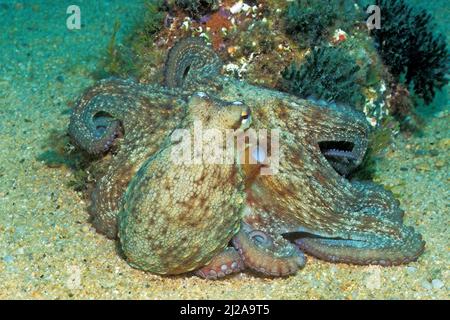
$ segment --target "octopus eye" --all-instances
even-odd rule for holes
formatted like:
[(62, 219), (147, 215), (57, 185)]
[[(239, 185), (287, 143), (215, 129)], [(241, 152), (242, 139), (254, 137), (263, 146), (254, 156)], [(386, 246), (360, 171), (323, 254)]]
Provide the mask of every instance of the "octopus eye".
[(251, 118), (250, 114), (250, 110), (248, 109), (241, 111), (241, 124), (244, 125), (248, 125), (250, 122)]

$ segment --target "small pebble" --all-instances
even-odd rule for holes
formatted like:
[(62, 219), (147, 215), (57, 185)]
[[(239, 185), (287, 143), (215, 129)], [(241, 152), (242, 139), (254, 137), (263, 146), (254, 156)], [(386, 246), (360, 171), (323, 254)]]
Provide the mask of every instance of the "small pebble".
[(438, 279), (433, 279), (431, 283), (434, 289), (440, 289), (444, 287), (444, 284), (442, 280)]
[(422, 149), (417, 149), (419, 150), (416, 150), (414, 154), (417, 156), (423, 156), (427, 154), (427, 151)]
[(423, 171), (429, 171), (431, 170), (430, 166), (426, 163), (422, 163), (420, 164), (419, 164), (415, 166), (416, 170)]
[(435, 157), (439, 155), (439, 151), (435, 149), (431, 149), (433, 150), (430, 150), (430, 155), (433, 157)]
[(440, 169), (441, 168), (445, 167), (446, 165), (444, 161), (440, 160), (438, 160), (437, 162), (436, 160), (435, 166)]
[(411, 274), (416, 272), (417, 270), (417, 268), (410, 266), (409, 266), (406, 268), (407, 272)]
[(424, 280), (421, 284), (423, 288), (428, 290), (432, 290), (432, 288), (433, 288), (431, 283), (425, 280), (425, 282)]
[(14, 257), (10, 255), (7, 255), (3, 257), (3, 261), (6, 263), (10, 263), (14, 261)]

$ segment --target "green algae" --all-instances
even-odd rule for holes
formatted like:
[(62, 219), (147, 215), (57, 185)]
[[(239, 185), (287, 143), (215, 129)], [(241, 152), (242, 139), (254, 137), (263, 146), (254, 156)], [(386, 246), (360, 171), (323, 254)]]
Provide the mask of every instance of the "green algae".
[(111, 37), (106, 48), (105, 53), (93, 75), (95, 79), (100, 79), (112, 76), (125, 77), (131, 74), (135, 71), (135, 67), (133, 62), (130, 56), (122, 46), (117, 43), (117, 35), (120, 29), (121, 25), (120, 21), (116, 20), (113, 28)]
[(136, 24), (131, 33), (125, 36), (122, 43), (118, 43), (118, 33), (121, 27), (121, 22), (117, 19), (114, 25), (111, 36), (104, 54), (97, 69), (93, 75), (95, 79), (102, 79), (110, 76), (127, 77), (131, 76), (135, 77), (139, 77), (145, 68), (144, 65), (150, 61), (160, 61), (160, 56), (155, 49), (154, 40), (154, 35), (162, 29), (166, 8), (163, 0), (149, 0), (144, 3), (144, 8), (143, 13)]
[(351, 178), (354, 178), (358, 180), (373, 180), (374, 177), (377, 170), (377, 166), (378, 158), (383, 156), (383, 154), (386, 150), (393, 142), (393, 136), (392, 132), (395, 131), (390, 127), (398, 125), (393, 119), (389, 119), (384, 121), (380, 128), (378, 128), (372, 131), (369, 136), (369, 144), (365, 155), (363, 160), (361, 164), (355, 172), (351, 174)]
[(41, 162), (49, 168), (65, 168), (71, 171), (73, 175), (66, 185), (76, 191), (82, 191), (86, 190), (92, 181), (94, 176), (100, 176), (104, 168), (99, 164), (100, 160), (89, 155), (74, 146), (71, 142), (68, 133), (64, 130), (51, 130), (43, 145), (47, 149), (36, 156), (36, 160)]
[(323, 40), (329, 31), (329, 27), (333, 25), (338, 16), (337, 12), (337, 2), (335, 1), (297, 0), (290, 3), (286, 11), (285, 15), (286, 31), (298, 42), (301, 47), (308, 47), (316, 45)]

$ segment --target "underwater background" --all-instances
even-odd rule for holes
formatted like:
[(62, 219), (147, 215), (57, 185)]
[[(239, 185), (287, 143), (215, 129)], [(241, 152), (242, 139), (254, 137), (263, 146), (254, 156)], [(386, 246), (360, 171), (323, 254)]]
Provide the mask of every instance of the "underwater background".
[[(293, 277), (270, 279), (244, 273), (218, 281), (208, 281), (189, 275), (162, 277), (131, 268), (117, 253), (117, 244), (97, 233), (88, 221), (87, 202), (82, 190), (87, 178), (76, 157), (68, 157), (70, 145), (66, 135), (71, 109), (84, 90), (100, 79), (111, 75), (122, 76), (132, 75), (147, 83), (161, 76), (158, 72), (159, 61), (164, 60), (166, 49), (156, 50), (139, 42), (153, 40), (152, 36), (130, 40), (129, 35), (141, 24), (160, 32), (159, 27), (148, 23), (145, 16), (151, 8), (144, 5), (150, 1), (51, 1), (0, 1), (0, 276), (0, 298), (75, 299), (96, 298), (111, 299), (214, 299), (449, 299), (449, 206), (449, 149), (450, 145), (448, 85), (437, 91), (435, 97), (426, 103), (419, 99), (414, 102), (415, 107), (399, 113), (397, 118), (382, 117), (377, 102), (384, 100), (382, 95), (374, 99), (373, 112), (368, 111), (368, 119), (389, 130), (389, 140), (382, 152), (371, 159), (370, 174), (371, 178), (393, 192), (405, 211), (405, 222), (418, 230), (427, 242), (425, 253), (416, 262), (394, 267), (362, 266), (328, 263), (308, 256), (308, 264)], [(408, 0), (411, 6), (421, 6), (432, 14), (437, 24), (436, 33), (445, 33), (448, 46), (450, 6), (448, 0), (422, 1)], [(277, 63), (269, 53), (263, 65), (279, 66), (278, 77), (282, 84), (282, 69), (290, 67), (288, 61), (301, 59), (302, 44), (283, 55)], [(276, 87), (272, 69), (266, 74), (256, 66), (241, 77), (272, 87)], [(67, 30), (67, 7), (73, 4), (81, 7), (81, 30)], [(242, 56), (231, 46), (227, 46), (224, 51), (229, 54), (231, 64), (236, 64)], [(128, 63), (130, 42), (141, 55), (137, 63)], [(233, 39), (243, 46), (248, 39), (244, 37)], [(268, 6), (286, 1), (260, 1)], [(285, 90), (296, 90), (288, 84)], [(342, 40), (338, 31), (336, 41)], [(271, 13), (267, 13), (270, 25)], [(224, 1), (233, 4), (237, 1)]]

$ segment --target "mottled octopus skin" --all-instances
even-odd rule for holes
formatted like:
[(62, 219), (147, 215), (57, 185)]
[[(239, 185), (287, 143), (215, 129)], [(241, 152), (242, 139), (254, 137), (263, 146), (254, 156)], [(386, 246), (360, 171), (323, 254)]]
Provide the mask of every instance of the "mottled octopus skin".
[[(396, 265), (416, 260), (423, 252), (425, 244), (420, 234), (410, 227), (403, 225), (403, 214), (398, 202), (391, 193), (373, 184), (347, 180), (335, 171), (351, 172), (360, 164), (366, 151), (368, 142), (369, 126), (363, 113), (356, 111), (351, 107), (311, 100), (304, 100), (282, 93), (253, 86), (244, 82), (222, 77), (216, 77), (214, 89), (215, 94), (224, 100), (239, 99), (252, 108), (253, 129), (279, 129), (281, 133), (281, 149), (280, 172), (272, 176), (254, 175), (254, 171), (248, 165), (246, 182), (247, 204), (243, 221), (256, 230), (263, 231), (274, 238), (290, 234), (291, 240), (297, 232), (299, 238), (294, 242), (303, 250), (324, 260), (360, 264)], [(356, 158), (343, 169), (332, 160), (326, 159), (320, 149), (319, 143), (324, 141), (344, 141), (353, 143), (352, 158)]]
[[(69, 129), (69, 133), (77, 145), (92, 154), (102, 153), (106, 152), (117, 137), (117, 130), (120, 130), (121, 141), (117, 152), (113, 157), (107, 169), (107, 173), (97, 181), (95, 188), (91, 195), (91, 203), (89, 210), (92, 216), (92, 221), (97, 230), (110, 238), (117, 238), (117, 216), (123, 194), (129, 182), (144, 161), (158, 151), (167, 143), (170, 134), (181, 122), (185, 115), (186, 102), (177, 93), (160, 87), (139, 85), (130, 80), (108, 79), (101, 81), (83, 95), (72, 114)], [(109, 118), (109, 122), (102, 135), (96, 135), (96, 129), (94, 120), (97, 113)], [(109, 142), (105, 148), (105, 141)]]
[[(234, 164), (217, 164), (203, 163), (197, 164), (173, 163), (171, 157), (180, 142), (177, 137), (175, 142), (162, 149), (158, 154), (148, 159), (134, 176), (124, 196), (123, 207), (119, 220), (119, 236), (123, 253), (130, 264), (138, 268), (160, 274), (177, 274), (195, 270), (205, 265), (225, 249), (228, 243), (239, 228), (241, 218), (241, 209), (245, 198), (242, 176)], [(205, 130), (210, 128), (235, 130), (241, 127), (241, 116), (247, 109), (243, 104), (226, 104), (201, 95), (195, 95), (189, 101), (188, 114), (182, 126), (190, 131), (190, 137), (194, 136), (194, 121), (201, 121)]]
[[(112, 157), (106, 175), (97, 181), (90, 208), (97, 229), (111, 237), (117, 235), (117, 217), (119, 213), (119, 234), (121, 247), (125, 257), (132, 266), (158, 274), (177, 274), (196, 270), (194, 274), (209, 279), (217, 279), (246, 267), (268, 276), (285, 276), (293, 274), (305, 265), (306, 260), (302, 251), (327, 261), (360, 264), (392, 265), (414, 261), (424, 250), (424, 241), (419, 233), (403, 224), (403, 212), (391, 193), (370, 182), (351, 181), (346, 178), (362, 161), (368, 145), (369, 126), (364, 115), (350, 107), (311, 99), (306, 100), (284, 93), (258, 87), (220, 75), (220, 58), (201, 40), (191, 38), (179, 42), (169, 53), (165, 68), (165, 84), (169, 89), (157, 86), (139, 85), (131, 81), (107, 80), (87, 91), (72, 114), (69, 132), (79, 146), (92, 154), (104, 154), (114, 146), (119, 149)], [(269, 160), (262, 163), (237, 165), (189, 164), (174, 165), (169, 154), (178, 144), (170, 139), (175, 128), (191, 129), (194, 119), (202, 119), (209, 126), (219, 128), (236, 128), (243, 113), (252, 115), (251, 129), (280, 130), (280, 152), (279, 172), (273, 175), (260, 175), (260, 169), (272, 167), (271, 150), (265, 150)], [(252, 155), (250, 146), (239, 157)]]
[(327, 261), (360, 264), (394, 265), (414, 261), (424, 250), (424, 242), (420, 234), (403, 224), (403, 213), (393, 195), (379, 186), (366, 182), (350, 181), (337, 173), (320, 150), (319, 141), (342, 141), (351, 142), (354, 146), (352, 152), (357, 161), (348, 165), (350, 171), (361, 163), (367, 147), (369, 127), (364, 115), (346, 106), (331, 104), (325, 106), (314, 101), (303, 100), (281, 93), (256, 87), (229, 79), (223, 79), (222, 89), (218, 95), (223, 99), (238, 98), (252, 108), (253, 129), (280, 129), (280, 156), (279, 172), (274, 175), (255, 175), (250, 165), (244, 166), (244, 172), (247, 172), (246, 183), (247, 204), (243, 221), (257, 230), (262, 231), (275, 238), (281, 234), (294, 241), (304, 251)]

